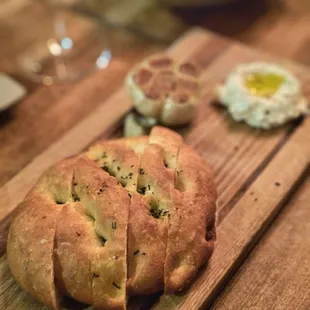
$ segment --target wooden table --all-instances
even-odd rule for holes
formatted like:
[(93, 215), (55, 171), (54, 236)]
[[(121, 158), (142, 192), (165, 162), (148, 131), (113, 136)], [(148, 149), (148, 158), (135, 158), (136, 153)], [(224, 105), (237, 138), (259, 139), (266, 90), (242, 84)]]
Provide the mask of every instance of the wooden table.
[[(154, 42), (140, 37), (118, 31), (109, 31), (110, 38), (116, 53), (114, 60), (106, 73), (100, 76), (100, 94), (94, 98), (83, 98), (75, 84), (46, 87), (33, 83), (22, 77), (17, 64), (18, 55), (38, 33), (43, 33), (44, 27), (31, 33), (23, 32), (23, 23), (36, 25), (35, 12), (31, 12), (29, 4), (32, 0), (12, 0), (5, 3), (0, 10), (0, 71), (7, 72), (23, 82), (29, 91), (29, 96), (19, 105), (7, 112), (0, 115), (0, 140), (2, 146), (0, 150), (0, 186), (11, 178), (38, 154), (86, 115), (102, 101), (110, 95), (122, 83), (122, 79), (133, 62), (154, 51), (164, 48), (167, 44), (163, 40)], [(287, 0), (283, 1), (269, 0), (262, 1), (242, 1), (238, 4), (224, 8), (194, 11), (177, 10), (177, 16), (191, 25), (198, 25), (209, 28), (214, 31), (242, 41), (277, 55), (295, 60), (305, 64), (310, 64), (309, 44), (310, 36), (310, 6), (308, 0)], [(167, 39), (173, 39), (187, 28), (176, 21), (177, 26), (172, 26)], [(87, 84), (97, 80), (95, 75), (81, 82)], [(108, 74), (110, 83), (102, 83)], [(58, 127), (54, 126), (55, 120), (58, 120)], [(89, 104), (83, 104), (85, 99)], [(158, 17), (154, 24), (158, 24)], [(161, 9), (158, 14), (162, 14)]]
[[(165, 40), (152, 41), (110, 29), (109, 34), (118, 52), (107, 70), (103, 72), (97, 72), (77, 83), (63, 85), (43, 86), (30, 82), (22, 77), (16, 64), (17, 57), (36, 34), (23, 32), (23, 22), (31, 23), (35, 26), (34, 12), (28, 9), (29, 0), (17, 0), (8, 2), (8, 6), (0, 8), (0, 70), (8, 72), (23, 83), (29, 91), (28, 95), (19, 105), (0, 115), (0, 186), (3, 194), (10, 190), (10, 183), (24, 182), (20, 172), (35, 171), (32, 162), (38, 163), (43, 162), (43, 154), (54, 154), (49, 150), (57, 145), (60, 138), (88, 118), (95, 109), (104, 106), (106, 99), (118, 89), (127, 71), (133, 63), (149, 53), (162, 49), (166, 46)], [(288, 202), (281, 201), (281, 206), (286, 206), (251, 252), (249, 247), (245, 253), (251, 253), (244, 259), (238, 260), (231, 270), (231, 274), (228, 281), (227, 276), (223, 277), (223, 283), (213, 289), (208, 305), (215, 309), (310, 309), (310, 264), (309, 260), (310, 248), (309, 238), (304, 237), (310, 234), (310, 211), (309, 207), (310, 193), (309, 177), (297, 178), (302, 183), (294, 195), (290, 194)], [(185, 20), (190, 24), (199, 24), (282, 56), (288, 57), (306, 64), (310, 64), (310, 57), (308, 53), (310, 24), (310, 7), (308, 1), (285, 1), (279, 10), (276, 1), (270, 1), (255, 5), (244, 20), (237, 18), (241, 12), (246, 13), (250, 4), (242, 3), (224, 10), (216, 9), (201, 12), (176, 10), (177, 16), (181, 17), (178, 30), (188, 28), (182, 24)], [(77, 35), (85, 36), (97, 24), (78, 18), (72, 18), (72, 25), (77, 25)], [(6, 205), (1, 205), (0, 212), (1, 218), (0, 227), (1, 231), (6, 231), (12, 215), (10, 208), (6, 209)], [(156, 308), (160, 309), (169, 309), (169, 303), (163, 303)], [(0, 248), (4, 249), (5, 239), (3, 234), (0, 239)], [(108, 110), (109, 118), (118, 119), (112, 110)], [(222, 49), (226, 46), (225, 39), (217, 42)], [(92, 51), (86, 51), (80, 61), (87, 61), (87, 55)], [(106, 136), (115, 129), (109, 127), (105, 129)], [(96, 91), (85, 92), (90, 87)], [(109, 99), (106, 104), (114, 105)], [(267, 6), (271, 6), (271, 10), (265, 10)], [(43, 26), (39, 33), (45, 31)], [(230, 197), (235, 201), (238, 197)], [(251, 242), (251, 248), (256, 244)]]

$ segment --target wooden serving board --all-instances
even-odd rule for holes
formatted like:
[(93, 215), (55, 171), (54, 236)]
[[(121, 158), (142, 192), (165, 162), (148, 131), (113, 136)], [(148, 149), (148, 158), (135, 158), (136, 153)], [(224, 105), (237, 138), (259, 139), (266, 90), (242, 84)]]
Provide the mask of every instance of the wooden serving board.
[[(259, 60), (274, 60), (271, 56), (200, 29), (192, 29), (170, 47), (169, 54), (176, 59), (193, 59), (203, 67), (203, 92), (196, 119), (190, 126), (181, 130), (187, 143), (196, 149), (213, 167), (219, 196), (218, 203), (217, 240), (216, 249), (209, 264), (203, 268), (189, 288), (180, 294), (171, 296), (162, 296), (158, 295), (136, 298), (129, 301), (129, 309), (201, 309), (209, 305), (215, 298), (278, 213), (285, 202), (309, 172), (310, 146), (309, 140), (310, 126), (310, 119), (288, 125), (279, 129), (266, 132), (233, 122), (224, 110), (212, 105), (214, 86), (224, 78), (237, 63)], [(122, 118), (133, 106), (122, 86), (116, 93), (38, 156), (0, 189), (0, 248), (2, 256), (0, 260), (0, 310), (5, 309), (11, 310), (42, 309), (42, 305), (38, 304), (19, 287), (10, 274), (5, 255), (6, 238), (9, 225), (18, 204), (43, 171), (56, 161), (84, 150), (88, 145), (101, 138), (108, 138), (115, 135), (120, 127)], [(306, 85), (310, 78), (310, 74), (304, 67), (276, 59), (290, 69), (303, 81), (304, 93), (308, 91)], [(99, 90), (89, 85), (85, 92), (91, 93)]]

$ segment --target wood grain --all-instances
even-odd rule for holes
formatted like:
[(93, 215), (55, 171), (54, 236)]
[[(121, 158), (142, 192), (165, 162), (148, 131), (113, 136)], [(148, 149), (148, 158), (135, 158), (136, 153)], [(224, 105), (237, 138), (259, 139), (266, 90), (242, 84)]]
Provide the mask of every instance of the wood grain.
[[(130, 66), (140, 58), (163, 47), (158, 40), (166, 42), (173, 39), (190, 24), (203, 26), (278, 55), (290, 58), (309, 65), (310, 6), (308, 0), (283, 0), (241, 1), (236, 4), (218, 9), (180, 10), (168, 10), (152, 1), (140, 4), (140, 10), (121, 10), (131, 5), (128, 1), (100, 1), (101, 8), (115, 7), (106, 11), (112, 22), (125, 20), (127, 27), (137, 33), (144, 33), (155, 38), (157, 42), (143, 41), (124, 30), (110, 33), (115, 57), (110, 67), (104, 72), (99, 72), (78, 83), (45, 87), (28, 81), (18, 73), (17, 59), (23, 49), (37, 38), (42, 38), (50, 26), (43, 21), (40, 28), (36, 27), (38, 21), (33, 17), (40, 11), (31, 9), (29, 0), (5, 0), (0, 10), (0, 70), (8, 72), (23, 83), (29, 91), (28, 97), (12, 110), (0, 115), (0, 187), (0, 214), (0, 249), (1, 255), (5, 252), (6, 234), (16, 204), (45, 168), (54, 161), (78, 152), (100, 136), (106, 138), (113, 134), (122, 116), (131, 106), (122, 90), (111, 96), (122, 83), (123, 78)], [(199, 309), (209, 305), (225, 286), (270, 222), (279, 211), (305, 171), (310, 157), (308, 140), (309, 120), (300, 127), (298, 123), (270, 132), (264, 133), (233, 122), (223, 111), (210, 105), (213, 98), (213, 88), (237, 62), (261, 59), (274, 60), (270, 56), (226, 39), (215, 37), (211, 33), (194, 32), (197, 36), (188, 36), (186, 41), (180, 40), (172, 49), (173, 57), (180, 59), (189, 57), (196, 60), (205, 68), (203, 78), (204, 90), (198, 115), (191, 127), (180, 129), (186, 139), (214, 168), (219, 194), (218, 247), (208, 268), (202, 271), (191, 288), (180, 296), (165, 296), (155, 305), (154, 309)], [(264, 309), (271, 307), (278, 309), (309, 309), (309, 274), (303, 263), (307, 261), (307, 240), (301, 240), (300, 235), (306, 236), (308, 216), (307, 203), (298, 203), (309, 196), (309, 180), (293, 201), (286, 212), (277, 219), (275, 226), (259, 246), (225, 291), (223, 297), (213, 306), (217, 309)], [(0, 309), (42, 309), (41, 305), (34, 302), (13, 280), (4, 256), (0, 260)], [(77, 39), (81, 41), (79, 57), (81, 62), (91, 61), (93, 50), (85, 48), (91, 43), (90, 31), (94, 25), (71, 18), (72, 25), (76, 31)], [(285, 65), (292, 69), (302, 81), (306, 95), (310, 94), (308, 70), (284, 60)], [(147, 299), (135, 298), (130, 303), (130, 310), (148, 309), (157, 301), (158, 295)], [(34, 33), (26, 33), (24, 27), (25, 23), (33, 25)], [(114, 13), (122, 11), (128, 19), (120, 18)], [(264, 264), (270, 264), (267, 274)], [(254, 304), (249, 299), (255, 295)], [(123, 102), (119, 107), (115, 102)], [(281, 282), (288, 283), (284, 288)]]
[[(308, 120), (292, 135), (288, 141), (260, 175), (221, 223), (217, 230), (217, 246), (209, 264), (208, 268), (202, 271), (196, 280), (185, 294), (178, 296), (162, 296), (160, 300), (154, 307), (154, 309), (202, 309), (207, 305), (211, 303), (235, 270), (242, 262), (247, 254), (258, 240), (266, 228), (278, 212), (286, 198), (290, 195), (292, 190), (304, 176), (308, 172), (308, 168), (310, 155), (310, 147), (308, 144), (306, 152), (296, 153), (296, 149), (305, 144), (308, 138), (307, 131), (310, 130), (310, 120)], [(286, 165), (287, 170), (278, 169)], [(290, 158), (290, 165), (286, 164)]]
[(0, 286), (0, 293), (2, 297), (0, 299), (0, 309), (20, 309), (19, 307), (21, 306), (21, 309), (29, 309), (29, 310), (44, 309), (40, 304), (35, 302), (29, 295), (18, 286), (17, 286), (15, 281), (9, 269), (6, 259), (6, 255), (0, 259), (0, 274), (1, 282), (6, 284)]
[[(195, 59), (204, 69), (202, 80), (205, 87), (197, 117), (192, 125), (181, 130), (187, 142), (209, 161), (214, 168), (219, 191), (219, 213), (218, 246), (208, 267), (203, 269), (192, 286), (180, 296), (163, 296), (153, 309), (190, 308), (199, 309), (210, 303), (243, 260), (275, 215), (279, 212), (285, 198), (290, 195), (295, 186), (305, 172), (310, 158), (309, 147), (306, 143), (310, 124), (309, 119), (301, 125), (293, 124), (284, 128), (266, 133), (231, 121), (227, 115), (212, 105), (214, 84), (223, 80), (229, 70), (240, 61), (270, 58), (270, 56), (247, 48), (243, 46), (215, 36), (210, 33), (197, 29), (187, 34), (172, 46), (169, 52), (173, 57), (180, 60), (190, 58)], [(123, 87), (107, 100), (38, 156), (0, 189), (0, 214), (3, 219), (0, 224), (0, 245), (4, 253), (7, 229), (15, 207), (43, 171), (53, 162), (81, 151), (90, 143), (102, 136), (108, 137), (115, 125), (132, 106)], [(14, 307), (6, 309), (27, 309), (26, 305), (31, 304), (16, 283), (10, 280), (5, 282), (5, 289), (0, 290), (0, 301), (3, 295), (14, 294)], [(137, 298), (129, 305), (129, 309), (149, 308), (150, 298)], [(309, 79), (307, 70), (285, 62), (303, 81)], [(0, 277), (9, 278), (5, 259), (0, 264)], [(279, 171), (279, 167), (284, 166), (289, 159), (291, 164)], [(12, 300), (12, 295), (3, 297), (3, 300)], [(34, 309), (40, 309), (40, 305), (33, 303)], [(83, 96), (82, 91), (77, 89), (79, 95), (74, 97)], [(116, 101), (123, 104), (116, 105)], [(157, 301), (155, 297), (151, 302)], [(296, 154), (296, 149), (301, 150)]]
[(250, 255), (233, 278), (226, 287), (224, 291), (212, 308), (213, 310), (253, 309), (257, 310), (264, 309), (292, 309), (305, 310), (310, 309), (310, 271), (309, 267), (310, 247), (310, 240), (308, 237), (310, 234), (310, 211), (309, 204), (310, 182), (310, 177), (308, 176), (304, 183), (273, 224), (259, 244)]

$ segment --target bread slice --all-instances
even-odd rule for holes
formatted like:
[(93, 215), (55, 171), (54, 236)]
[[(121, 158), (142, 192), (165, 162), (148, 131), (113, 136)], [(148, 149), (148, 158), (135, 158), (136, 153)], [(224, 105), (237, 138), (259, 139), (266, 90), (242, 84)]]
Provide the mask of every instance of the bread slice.
[(13, 221), (10, 228), (7, 245), (7, 252), (9, 265), (12, 273), (20, 285), (36, 299), (54, 309), (58, 309), (60, 301), (60, 295), (55, 286), (54, 263), (54, 242), (57, 223), (63, 206), (71, 197), (71, 184), (74, 160), (65, 160), (50, 168), (40, 179), (27, 196), (25, 200), (20, 207), (20, 211)]
[[(161, 260), (162, 267), (160, 271), (162, 274), (164, 286), (165, 288), (165, 279), (166, 269), (165, 264), (167, 247), (169, 244), (168, 234), (170, 214), (173, 209), (173, 205), (170, 196), (170, 191), (174, 186), (174, 169), (169, 169), (169, 164), (176, 161), (178, 149), (178, 142), (183, 140), (176, 134), (174, 134), (169, 130), (154, 128), (151, 133), (149, 146), (145, 148), (144, 153), (141, 158), (140, 173), (138, 183), (138, 192), (149, 200), (150, 208), (150, 212), (153, 218), (157, 223), (159, 231), (162, 237), (163, 242), (162, 246), (157, 250), (162, 253)], [(170, 148), (171, 152), (169, 156), (165, 157), (165, 151), (161, 144)], [(163, 134), (161, 138), (157, 133)], [(166, 133), (171, 133), (171, 137), (170, 135)]]
[[(10, 268), (13, 275), (22, 288), (29, 293), (36, 299), (44, 304), (46, 304), (53, 309), (58, 309), (60, 300), (59, 295), (54, 282), (54, 268), (53, 259), (54, 239), (57, 220), (61, 209), (55, 208), (54, 204), (47, 201), (39, 196), (34, 196), (22, 204), (21, 211), (14, 220), (11, 225), (7, 245), (7, 256)], [(41, 233), (44, 229), (44, 235)]]
[(71, 202), (73, 203), (64, 205), (60, 214), (57, 226), (55, 250), (55, 270), (56, 282), (59, 288), (68, 295), (76, 300), (88, 304), (93, 304), (92, 287), (92, 280), (91, 263), (93, 259), (95, 248), (101, 247), (101, 243), (94, 230), (94, 220), (87, 216), (84, 211), (83, 205), (79, 202)]
[(215, 211), (216, 191), (211, 170), (201, 158), (189, 147), (182, 145), (179, 150), (176, 169), (176, 188), (170, 193), (174, 208), (170, 218), (166, 261), (165, 286), (165, 292), (174, 292), (182, 289), (190, 283), (199, 268), (208, 260), (212, 253), (215, 239)]
[(130, 200), (125, 190), (118, 184), (116, 180), (90, 160), (81, 157), (77, 162), (75, 169), (74, 176), (75, 188), (76, 194), (84, 208), (84, 212), (94, 220), (94, 231), (102, 243), (93, 249), (93, 254), (91, 264), (93, 305), (99, 309), (125, 309), (127, 300), (126, 293), (127, 269), (127, 232), (128, 216)]
[(127, 258), (128, 262), (128, 275), (127, 286), (128, 294), (133, 295), (149, 294), (164, 289), (164, 274), (163, 276), (167, 230), (162, 227), (161, 222), (154, 218), (150, 215), (151, 207), (149, 199), (137, 192), (138, 184), (138, 180), (141, 170), (140, 162), (146, 146), (148, 145), (148, 138), (143, 137), (128, 139), (121, 139), (110, 141), (99, 142), (88, 151), (86, 155), (111, 174), (121, 183), (128, 192), (128, 196), (131, 198), (128, 225), (128, 242), (127, 246), (128, 250)]
[(173, 292), (181, 290), (190, 282), (200, 266), (205, 263), (212, 253), (215, 236), (215, 207), (216, 193), (212, 175), (210, 169), (192, 149), (184, 145), (181, 137), (167, 129), (156, 127), (151, 131), (150, 138), (150, 144), (156, 144), (162, 148), (166, 169), (170, 171), (173, 176), (174, 183), (169, 189), (169, 198), (171, 202), (169, 206), (169, 223), (166, 254), (165, 261), (165, 292)]

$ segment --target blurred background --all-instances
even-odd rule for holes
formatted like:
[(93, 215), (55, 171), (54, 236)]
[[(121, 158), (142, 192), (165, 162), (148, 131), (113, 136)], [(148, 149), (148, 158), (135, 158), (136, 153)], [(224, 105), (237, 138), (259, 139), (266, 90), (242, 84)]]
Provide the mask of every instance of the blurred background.
[[(100, 32), (105, 41), (100, 43), (113, 51), (113, 56), (117, 57), (121, 56), (132, 60), (133, 55), (139, 57), (149, 53), (148, 49), (161, 48), (169, 44), (192, 26), (199, 26), (279, 55), (295, 59), (306, 64), (310, 63), (308, 52), (310, 29), (310, 1), (306, 0), (89, 0), (85, 1), (81, 0), (2, 0), (0, 4), (0, 71), (16, 71), (16, 65), (20, 65), (20, 58), (27, 49), (33, 54), (45, 53), (39, 47), (39, 43), (48, 40), (47, 36), (53, 37), (55, 18), (53, 14), (61, 9), (65, 9), (66, 30), (79, 47), (79, 52), (85, 53), (83, 47), (92, 44), (86, 34), (94, 33), (94, 29), (100, 24)], [(67, 37), (67, 33), (62, 36)]]
[(201, 27), (232, 39), (241, 41), (246, 44), (310, 66), (310, 0), (304, 0), (66, 0), (0, 0), (0, 71), (19, 83), (27, 93), (22, 100), (13, 100), (14, 105), (0, 112), (0, 154), (1, 186), (32, 159), (100, 105), (122, 85), (124, 77), (135, 62), (154, 52), (163, 50), (190, 28), (194, 26)]

